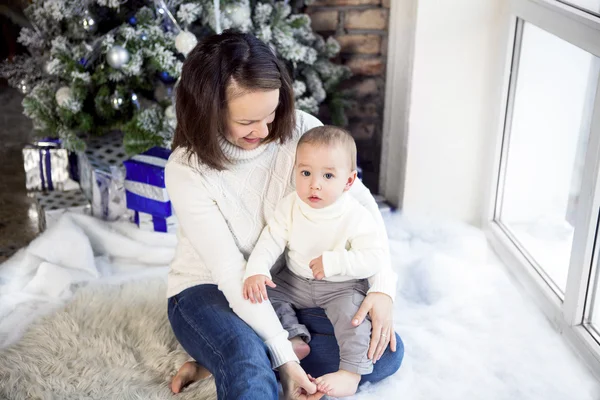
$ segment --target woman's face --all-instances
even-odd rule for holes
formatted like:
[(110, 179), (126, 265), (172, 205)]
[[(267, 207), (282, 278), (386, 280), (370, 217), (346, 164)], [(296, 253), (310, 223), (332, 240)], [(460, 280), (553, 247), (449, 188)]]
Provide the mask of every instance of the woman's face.
[(244, 149), (249, 150), (256, 149), (269, 134), (269, 128), (275, 117), (275, 112), (279, 102), (279, 89), (268, 91), (256, 91), (234, 96), (228, 102), (228, 111), (226, 139), (233, 144)]

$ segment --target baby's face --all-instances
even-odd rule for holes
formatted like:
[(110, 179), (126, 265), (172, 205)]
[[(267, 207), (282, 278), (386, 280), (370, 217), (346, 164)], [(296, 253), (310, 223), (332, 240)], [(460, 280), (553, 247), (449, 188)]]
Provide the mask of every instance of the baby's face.
[(326, 207), (332, 204), (346, 191), (350, 188), (356, 175), (356, 171), (351, 171), (349, 156), (341, 145), (326, 146), (304, 143), (300, 145), (297, 150), (295, 167), (296, 191), (300, 198), (311, 207), (318, 209)]

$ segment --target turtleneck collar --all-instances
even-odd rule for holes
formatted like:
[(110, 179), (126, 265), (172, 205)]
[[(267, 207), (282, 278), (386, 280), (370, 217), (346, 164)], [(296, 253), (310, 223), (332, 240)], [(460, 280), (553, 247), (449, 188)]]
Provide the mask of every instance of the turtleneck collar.
[(234, 163), (251, 160), (257, 157), (263, 153), (269, 146), (273, 145), (273, 142), (266, 144), (261, 144), (256, 148), (252, 150), (247, 150), (235, 145), (227, 140), (224, 136), (219, 134), (218, 137), (218, 141), (219, 145), (227, 159)]
[(296, 192), (297, 203), (300, 210), (304, 216), (310, 219), (331, 219), (336, 218), (343, 214), (348, 204), (348, 193), (346, 192), (339, 197), (336, 202), (326, 207), (319, 209), (313, 208), (302, 200)]

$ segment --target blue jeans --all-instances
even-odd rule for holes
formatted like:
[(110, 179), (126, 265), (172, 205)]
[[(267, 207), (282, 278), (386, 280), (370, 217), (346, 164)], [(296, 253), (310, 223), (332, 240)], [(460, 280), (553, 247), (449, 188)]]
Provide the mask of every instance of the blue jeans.
[[(168, 317), (176, 337), (188, 354), (212, 373), (215, 379), (219, 399), (254, 400), (278, 399), (278, 388), (276, 378), (271, 366), (266, 347), (256, 333), (232, 311), (225, 297), (218, 289), (216, 285), (204, 284), (187, 289), (168, 300)], [(315, 377), (337, 371), (339, 366), (339, 351), (332, 325), (322, 309), (313, 309), (298, 310), (298, 320), (311, 331), (312, 338), (310, 343), (311, 353), (300, 363), (305, 371)], [(400, 338), (397, 334), (397, 352), (392, 352), (388, 349), (376, 364), (371, 374), (362, 376), (361, 382), (377, 382), (393, 374), (399, 369), (404, 353), (404, 347)]]

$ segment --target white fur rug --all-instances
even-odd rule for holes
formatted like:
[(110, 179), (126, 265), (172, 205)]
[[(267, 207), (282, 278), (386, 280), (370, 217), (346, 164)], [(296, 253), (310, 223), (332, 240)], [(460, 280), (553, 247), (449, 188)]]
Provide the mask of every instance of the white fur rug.
[[(18, 343), (4, 350), (0, 355), (0, 398), (19, 399), (163, 399), (172, 397), (168, 384), (172, 375), (188, 358), (187, 354), (181, 349), (171, 331), (166, 312), (165, 286), (164, 279), (156, 278), (117, 285), (99, 285), (79, 290), (65, 308), (52, 315), (46, 316), (27, 331)], [(216, 399), (214, 382), (212, 378), (196, 384), (180, 395), (177, 399)]]
[[(0, 398), (17, 399), (45, 398), (68, 399), (214, 399), (214, 386), (211, 380), (198, 384), (175, 398), (169, 391), (168, 380), (187, 357), (178, 347), (167, 322), (164, 280), (166, 260), (172, 256), (174, 239), (166, 236), (140, 237), (138, 231), (116, 224), (107, 225), (81, 216), (67, 216), (68, 220), (62, 221), (21, 254), (0, 266)], [(400, 279), (395, 306), (395, 327), (404, 340), (406, 350), (404, 362), (399, 372), (381, 383), (363, 386), (355, 399), (455, 400), (596, 400), (600, 398), (599, 384), (529, 299), (521, 294), (491, 253), (481, 231), (463, 225), (394, 214), (387, 218), (393, 262)], [(70, 243), (78, 242), (56, 256), (68, 233)], [(159, 278), (148, 283), (148, 274)]]

